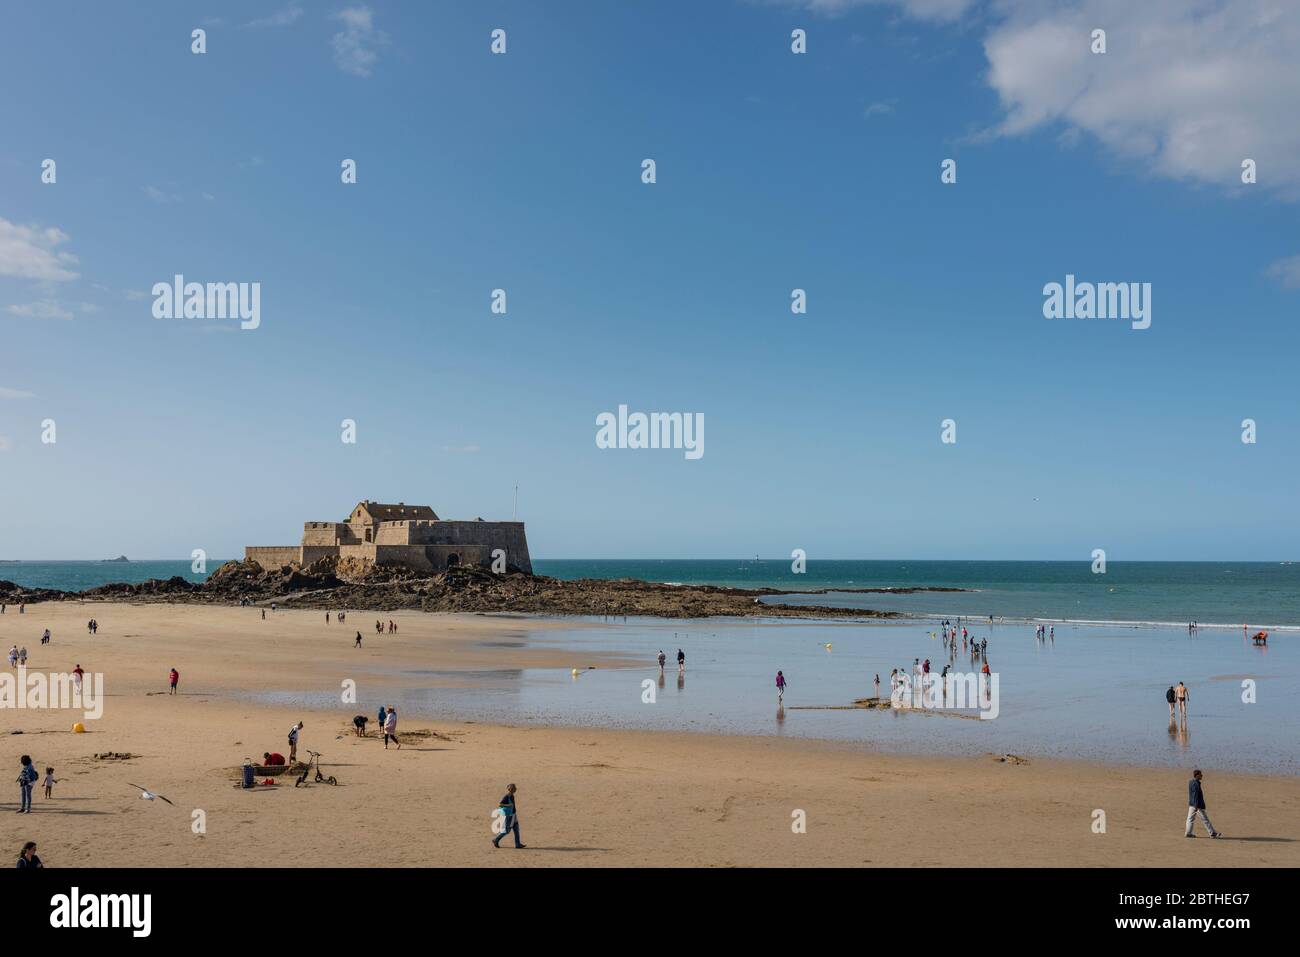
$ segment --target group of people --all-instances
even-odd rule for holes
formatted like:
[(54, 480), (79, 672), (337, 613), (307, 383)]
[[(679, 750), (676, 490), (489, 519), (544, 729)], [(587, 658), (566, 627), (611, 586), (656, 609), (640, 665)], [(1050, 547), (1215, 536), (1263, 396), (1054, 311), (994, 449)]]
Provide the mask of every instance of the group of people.
[[(679, 647), (676, 658), (678, 665), (679, 673), (684, 673), (686, 656), (683, 650)], [(657, 662), (661, 673), (663, 672), (666, 662), (666, 656), (662, 649), (660, 649), (657, 656)]]
[[(338, 611), (335, 616), (338, 623), (343, 624), (346, 620), (346, 611)], [(325, 614), (325, 618), (326, 624), (329, 624), (331, 620), (331, 614), (328, 610)]]
[(1041, 624), (1037, 626), (1035, 634), (1036, 640), (1042, 641), (1051, 639), (1050, 640), (1054, 641), (1054, 626)]
[[(382, 735), (385, 749), (387, 749), (390, 741), (400, 750), (401, 746), (396, 733), (397, 721), (397, 713), (394, 707), (380, 705), (376, 714), (379, 730)], [(354, 730), (357, 736), (365, 737), (369, 718), (365, 715), (356, 715), (353, 719)]]
[(92, 618), (88, 621), (87, 626), (88, 633), (93, 636), (97, 633), (98, 625), (97, 620)]
[(9, 666), (12, 668), (20, 664), (25, 666), (28, 658), (28, 652), (24, 645), (20, 650), (17, 645), (13, 645), (8, 653)]
[[(7, 603), (0, 603), (0, 614), (5, 614), (7, 607)], [(25, 603), (20, 603), (19, 607), (18, 605), (20, 615), (25, 613)]]

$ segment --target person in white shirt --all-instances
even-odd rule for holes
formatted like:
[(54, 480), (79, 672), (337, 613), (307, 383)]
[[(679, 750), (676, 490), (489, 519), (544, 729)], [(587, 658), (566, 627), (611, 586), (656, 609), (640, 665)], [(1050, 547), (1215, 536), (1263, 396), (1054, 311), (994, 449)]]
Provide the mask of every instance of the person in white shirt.
[(296, 758), (296, 752), (299, 741), (300, 733), (304, 725), (300, 720), (296, 725), (292, 726), (288, 734), (288, 741), (290, 748), (289, 762), (292, 763)]

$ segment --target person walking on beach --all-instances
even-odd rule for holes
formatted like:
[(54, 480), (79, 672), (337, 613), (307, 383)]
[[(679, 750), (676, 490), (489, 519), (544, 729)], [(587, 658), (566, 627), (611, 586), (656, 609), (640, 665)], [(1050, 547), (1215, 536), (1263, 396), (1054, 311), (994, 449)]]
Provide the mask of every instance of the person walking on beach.
[(664, 671), (666, 660), (666, 654), (660, 649), (657, 656), (658, 665), (661, 673)]
[(50, 643), (51, 637), (51, 631), (47, 628), (44, 629), (41, 643), (46, 644)]
[(325, 618), (327, 626), (330, 622), (330, 613), (328, 610), (325, 614)]
[(677, 655), (677, 660), (679, 668), (679, 673), (684, 672), (685, 668), (685, 659), (686, 657), (683, 650), (679, 648)]
[(358, 648), (362, 648), (362, 635), (360, 631), (357, 631), (356, 634), (354, 647)]
[(20, 759), (21, 766), (17, 782), (20, 787), (20, 808), (17, 813), (31, 813), (32, 789), (39, 775), (32, 763), (31, 757), (23, 754)]
[(81, 689), (84, 671), (78, 662), (74, 668), (72, 673), (75, 686), (79, 691)]
[(778, 693), (778, 702), (782, 701), (785, 688), (787, 683), (782, 671), (778, 670), (775, 681), (776, 686)]
[(387, 750), (390, 738), (399, 750), (401, 746), (396, 734), (397, 716), (395, 709), (391, 706), (387, 708), (383, 726), (384, 739), (384, 746)]
[(1177, 697), (1174, 686), (1170, 685), (1166, 693), (1166, 699), (1169, 710), (1169, 716), (1171, 727), (1175, 719), (1175, 708)]
[(508, 833), (513, 832), (514, 842), (517, 849), (527, 847), (521, 842), (515, 793), (517, 789), (515, 783), (507, 785), (507, 794), (500, 800), (498, 809), (501, 813), (504, 825), (502, 830), (493, 840), (493, 846), (499, 848), (501, 839)]
[(263, 621), (266, 620), (266, 609), (262, 607), (261, 612), (261, 618)]
[(46, 776), (43, 783), (44, 796), (47, 800), (52, 797), (52, 787), (58, 781), (54, 776), (54, 767), (47, 767)]
[(290, 748), (289, 762), (291, 765), (296, 758), (296, 753), (301, 731), (304, 727), (303, 722), (299, 721), (296, 725), (292, 726), (288, 734), (288, 741)]
[(1188, 785), (1189, 797), (1189, 804), (1185, 830), (1185, 837), (1194, 838), (1193, 827), (1197, 815), (1199, 814), (1208, 833), (1211, 838), (1218, 838), (1222, 835), (1213, 826), (1206, 811), (1206, 805), (1202, 785), (1202, 771), (1196, 768)]
[(24, 645), (19, 651), (19, 662), (20, 666), (25, 666), (27, 661), (28, 653)]
[(1175, 689), (1175, 694), (1179, 708), (1180, 720), (1185, 723), (1187, 719), (1189, 692), (1184, 683), (1180, 680)]
[(874, 687), (876, 700), (879, 701), (880, 697), (880, 688), (881, 684), (880, 680), (879, 673), (876, 673), (874, 679)]
[(16, 645), (13, 645), (9, 651), (8, 655), (9, 665), (12, 668), (16, 666), (18, 657), (18, 650)]
[(169, 673), (169, 695), (176, 695), (179, 679), (179, 672), (174, 666)]

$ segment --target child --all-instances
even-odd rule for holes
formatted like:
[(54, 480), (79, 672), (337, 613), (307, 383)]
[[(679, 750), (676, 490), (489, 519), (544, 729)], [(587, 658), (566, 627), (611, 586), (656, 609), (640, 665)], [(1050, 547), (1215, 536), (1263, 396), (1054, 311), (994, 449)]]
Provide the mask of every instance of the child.
[(48, 799), (52, 796), (52, 787), (57, 781), (53, 775), (54, 769), (51, 767), (47, 767), (43, 786), (44, 788), (44, 797)]
[(778, 701), (782, 701), (784, 692), (787, 682), (781, 670), (778, 670), (775, 681), (778, 694)]

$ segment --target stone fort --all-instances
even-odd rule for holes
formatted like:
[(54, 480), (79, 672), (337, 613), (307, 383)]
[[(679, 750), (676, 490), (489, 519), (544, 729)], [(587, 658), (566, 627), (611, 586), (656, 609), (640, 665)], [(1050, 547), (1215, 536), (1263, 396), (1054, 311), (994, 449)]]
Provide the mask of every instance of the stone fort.
[(295, 563), (304, 566), (329, 556), (367, 560), (379, 566), (397, 566), (424, 572), (438, 572), (457, 565), (492, 566), (494, 549), (505, 550), (506, 567), (532, 574), (523, 522), (458, 521), (440, 519), (431, 507), (423, 505), (383, 504), (365, 500), (359, 503), (343, 522), (305, 522), (301, 546), (247, 546), (245, 557), (268, 570)]

